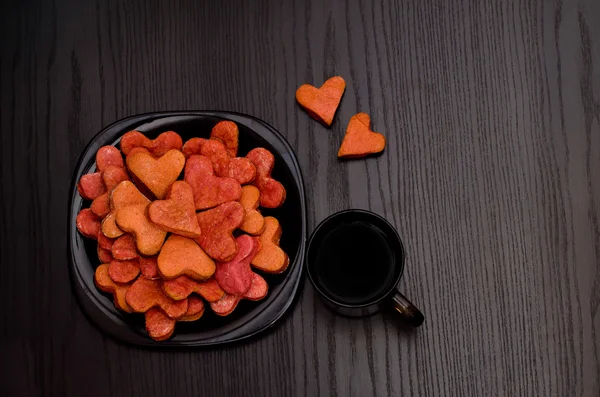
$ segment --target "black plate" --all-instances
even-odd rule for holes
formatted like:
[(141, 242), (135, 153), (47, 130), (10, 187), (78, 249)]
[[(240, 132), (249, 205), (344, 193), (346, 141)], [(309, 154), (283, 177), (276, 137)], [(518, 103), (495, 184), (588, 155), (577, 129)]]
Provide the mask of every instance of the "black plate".
[[(306, 215), (304, 187), (298, 162), (292, 149), (283, 136), (265, 122), (250, 116), (236, 113), (213, 111), (195, 111), (191, 112), (165, 112), (137, 115), (119, 121), (102, 130), (87, 146), (80, 157), (71, 184), (71, 197), (69, 207), (69, 226), (70, 273), (75, 293), (83, 310), (99, 328), (116, 338), (129, 343), (148, 346), (206, 346), (234, 342), (253, 336), (271, 326), (282, 316), (292, 303), (301, 279), (306, 243)], [(258, 302), (242, 300), (234, 312), (227, 317), (218, 317), (208, 307), (200, 321), (188, 323), (177, 323), (174, 336), (166, 341), (158, 342), (151, 339), (146, 333), (143, 315), (125, 313), (115, 308), (111, 296), (100, 292), (94, 285), (93, 277), (95, 269), (99, 264), (96, 251), (96, 241), (82, 237), (76, 229), (75, 220), (80, 208), (90, 206), (77, 192), (76, 184), (82, 175), (95, 170), (95, 152), (104, 145), (116, 145), (125, 132), (135, 129), (152, 138), (165, 131), (172, 130), (180, 134), (184, 140), (194, 137), (208, 137), (213, 126), (220, 120), (232, 120), (239, 126), (240, 156), (244, 155), (254, 147), (265, 147), (276, 156), (273, 177), (282, 182), (288, 193), (283, 207), (272, 210), (263, 209), (262, 214), (275, 216), (280, 222), (283, 230), (281, 246), (290, 257), (290, 265), (284, 273), (277, 275), (262, 274), (269, 284), (269, 292), (266, 298)]]

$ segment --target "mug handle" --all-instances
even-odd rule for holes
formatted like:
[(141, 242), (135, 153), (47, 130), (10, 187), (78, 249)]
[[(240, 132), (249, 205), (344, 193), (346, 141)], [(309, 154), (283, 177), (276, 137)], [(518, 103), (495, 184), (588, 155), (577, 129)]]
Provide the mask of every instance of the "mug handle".
[(424, 321), (424, 315), (397, 289), (392, 297), (392, 304), (394, 308), (403, 318), (408, 324), (414, 327), (419, 327)]

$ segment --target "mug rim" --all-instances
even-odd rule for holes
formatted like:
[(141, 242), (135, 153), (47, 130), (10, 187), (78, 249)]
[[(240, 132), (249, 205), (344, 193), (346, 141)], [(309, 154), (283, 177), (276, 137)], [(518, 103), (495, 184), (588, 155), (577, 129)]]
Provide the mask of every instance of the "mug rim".
[[(348, 209), (336, 212), (323, 219), (316, 227), (311, 234), (306, 246), (305, 264), (308, 277), (312, 285), (322, 298), (333, 304), (344, 308), (353, 309), (359, 309), (376, 305), (385, 300), (397, 290), (397, 287), (403, 275), (406, 253), (403, 242), (397, 230), (387, 219), (380, 215), (369, 210), (357, 209)], [(359, 304), (350, 304), (338, 301), (329, 296), (318, 286), (313, 277), (309, 261), (311, 249), (313, 246), (313, 241), (319, 230), (335, 218), (348, 213), (357, 213), (362, 214), (376, 218), (384, 222), (387, 226), (394, 234), (399, 244), (401, 252), (401, 258), (399, 262), (396, 266), (400, 267), (398, 274), (383, 295), (378, 298), (368, 302)]]

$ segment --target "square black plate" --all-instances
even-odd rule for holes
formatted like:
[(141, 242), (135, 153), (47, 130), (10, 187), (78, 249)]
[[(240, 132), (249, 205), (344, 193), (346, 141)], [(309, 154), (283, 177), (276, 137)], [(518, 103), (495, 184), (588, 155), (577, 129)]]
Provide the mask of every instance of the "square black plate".
[[(69, 205), (69, 242), (70, 272), (74, 291), (83, 310), (98, 327), (119, 340), (138, 345), (164, 347), (208, 346), (238, 341), (255, 335), (273, 325), (292, 304), (300, 282), (303, 269), (306, 239), (306, 210), (304, 186), (299, 165), (293, 150), (282, 135), (266, 123), (254, 117), (237, 113), (217, 111), (191, 111), (187, 112), (165, 112), (145, 114), (129, 117), (116, 122), (104, 129), (92, 139), (79, 158), (71, 183), (71, 197)], [(110, 295), (101, 292), (94, 285), (93, 277), (95, 269), (99, 264), (94, 240), (83, 238), (76, 228), (75, 219), (81, 208), (90, 206), (78, 193), (76, 185), (82, 175), (95, 170), (95, 154), (100, 147), (107, 145), (117, 145), (122, 135), (129, 130), (138, 130), (153, 139), (162, 132), (171, 130), (180, 134), (184, 141), (193, 137), (208, 138), (212, 127), (221, 120), (233, 120), (239, 127), (239, 157), (256, 147), (264, 147), (272, 152), (276, 158), (273, 176), (283, 184), (287, 192), (286, 202), (279, 209), (262, 209), (263, 214), (274, 216), (279, 220), (283, 231), (281, 245), (290, 258), (290, 265), (284, 273), (277, 275), (261, 274), (269, 283), (269, 292), (266, 298), (257, 302), (243, 300), (231, 315), (224, 317), (216, 316), (208, 307), (200, 321), (188, 323), (177, 323), (174, 336), (166, 341), (154, 341), (146, 334), (143, 314), (129, 314), (116, 309)]]

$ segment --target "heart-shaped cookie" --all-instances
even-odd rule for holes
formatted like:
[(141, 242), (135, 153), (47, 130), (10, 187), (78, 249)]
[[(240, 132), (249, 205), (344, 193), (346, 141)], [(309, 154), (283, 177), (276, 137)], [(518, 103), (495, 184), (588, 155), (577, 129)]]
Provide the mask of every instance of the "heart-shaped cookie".
[(252, 149), (245, 157), (252, 162), (256, 168), (256, 177), (252, 184), (260, 190), (260, 206), (267, 208), (278, 208), (284, 203), (286, 196), (286, 191), (283, 185), (278, 181), (270, 177), (275, 164), (275, 159), (272, 153), (261, 147)]
[(225, 293), (222, 298), (214, 302), (210, 302), (210, 306), (214, 313), (220, 316), (226, 316), (232, 313), (242, 299), (257, 301), (262, 299), (268, 294), (268, 285), (265, 279), (256, 273), (252, 273), (252, 282), (250, 287), (244, 295), (237, 295)]
[(203, 301), (200, 297), (195, 295), (191, 295), (188, 299), (188, 308), (184, 316), (178, 319), (178, 321), (187, 322), (195, 321), (199, 319), (204, 314), (205, 308)]
[(248, 159), (241, 157), (232, 157), (228, 154), (228, 150), (222, 141), (215, 139), (208, 140), (201, 138), (192, 138), (185, 143), (182, 150), (185, 157), (189, 158), (194, 155), (201, 155), (209, 158), (212, 164), (214, 172), (218, 177), (231, 178), (235, 179), (241, 184), (246, 184), (253, 181), (256, 175), (256, 168)]
[(147, 204), (136, 204), (123, 207), (116, 210), (115, 220), (118, 228), (133, 235), (136, 241), (137, 250), (141, 255), (151, 256), (156, 254), (160, 251), (165, 239), (167, 233), (150, 221), (146, 215)]
[(114, 304), (119, 309), (129, 313), (133, 311), (131, 307), (127, 303), (125, 297), (130, 286), (125, 284), (119, 284), (114, 282), (109, 275), (109, 264), (102, 264), (96, 268), (94, 279), (95, 285), (101, 290), (108, 293), (112, 293), (114, 297)]
[(260, 245), (260, 249), (251, 262), (253, 267), (267, 273), (272, 273), (274, 274), (283, 272), (289, 264), (289, 257), (279, 246), (282, 233), (282, 229), (277, 219), (271, 216), (269, 216), (264, 218), (265, 226), (263, 233), (259, 237)]
[(260, 199), (260, 192), (258, 188), (252, 185), (247, 185), (242, 187), (242, 194), (239, 201), (243, 208), (245, 213), (243, 222), (239, 229), (249, 234), (256, 235), (263, 233), (264, 228), (264, 218), (257, 208), (258, 208)]
[(370, 118), (368, 114), (364, 113), (358, 113), (351, 118), (348, 125), (345, 136), (338, 153), (338, 158), (358, 158), (383, 151), (386, 143), (385, 137), (381, 133), (373, 132), (370, 128)]
[(238, 251), (234, 258), (230, 261), (217, 263), (214, 277), (218, 283), (226, 293), (238, 295), (244, 295), (250, 287), (252, 283), (252, 272), (250, 267), (250, 263), (260, 248), (260, 244), (257, 239), (246, 235), (240, 235), (236, 240), (238, 247)]
[(237, 156), (239, 141), (239, 131), (237, 126), (234, 122), (225, 120), (217, 123), (213, 128), (211, 132), (210, 139), (215, 139), (220, 141), (226, 146), (229, 156), (233, 158)]
[(118, 209), (129, 205), (140, 204), (147, 204), (151, 201), (143, 195), (131, 181), (123, 181), (115, 187), (110, 196), (110, 204), (111, 212), (106, 216), (102, 222), (102, 231), (105, 236), (111, 238), (117, 238), (125, 233), (116, 225), (116, 213)]
[(200, 295), (209, 302), (215, 302), (222, 298), (225, 293), (216, 281), (214, 277), (204, 281), (198, 282), (186, 276), (181, 276), (171, 280), (164, 280), (162, 286), (164, 293), (173, 299), (178, 300), (184, 299), (194, 292)]
[(185, 164), (185, 157), (180, 151), (172, 149), (156, 160), (150, 153), (144, 150), (137, 151), (127, 156), (126, 160), (127, 166), (132, 173), (159, 199), (163, 199), (171, 186), (177, 179)]
[(196, 155), (192, 155), (187, 161), (185, 168), (184, 179), (191, 186), (194, 197), (195, 207), (198, 210), (208, 209), (229, 201), (234, 201), (239, 199), (241, 195), (241, 186), (239, 182), (234, 179), (217, 177), (214, 173), (213, 167), (210, 159), (204, 156)]
[(188, 183), (184, 181), (176, 181), (172, 186), (166, 200), (157, 200), (151, 203), (148, 208), (148, 213), (150, 220), (164, 230), (176, 234), (188, 237), (199, 237), (201, 232), (198, 223), (195, 210), (194, 198), (192, 189)]
[(182, 139), (176, 132), (172, 131), (162, 132), (156, 139), (151, 140), (140, 132), (135, 130), (125, 133), (121, 139), (120, 144), (121, 149), (126, 156), (130, 154), (132, 150), (139, 147), (147, 149), (154, 157), (160, 157), (172, 149), (181, 150), (182, 146)]
[(198, 243), (210, 257), (218, 261), (229, 261), (236, 255), (238, 248), (233, 233), (243, 221), (244, 217), (244, 210), (240, 203), (235, 201), (231, 201), (220, 205), (215, 208), (197, 214), (197, 218), (201, 229), (201, 236), (195, 239)]
[(326, 81), (319, 89), (309, 84), (305, 84), (299, 87), (296, 92), (296, 97), (297, 101), (306, 111), (311, 117), (327, 126), (331, 125), (336, 111), (338, 107), (344, 92), (346, 84), (344, 79), (339, 76), (334, 76)]
[(125, 296), (127, 304), (131, 307), (132, 311), (137, 312), (144, 313), (154, 307), (159, 307), (171, 318), (177, 319), (185, 315), (188, 304), (187, 300), (176, 301), (166, 296), (162, 290), (160, 280), (149, 280), (141, 276), (130, 286)]
[(160, 274), (166, 279), (173, 279), (185, 275), (196, 280), (205, 280), (211, 277), (215, 271), (215, 264), (211, 258), (206, 254), (194, 240), (184, 237), (171, 234), (160, 251), (157, 261)]

